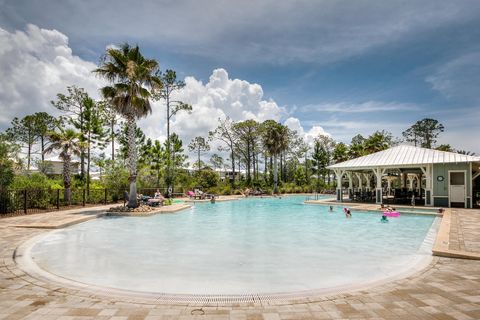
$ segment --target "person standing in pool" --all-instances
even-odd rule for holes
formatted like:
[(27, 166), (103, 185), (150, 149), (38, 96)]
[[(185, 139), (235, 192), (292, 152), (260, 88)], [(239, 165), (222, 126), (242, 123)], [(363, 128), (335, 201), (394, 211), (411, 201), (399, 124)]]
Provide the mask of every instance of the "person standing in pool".
[(382, 223), (385, 223), (389, 221), (386, 215), (384, 214), (383, 213), (381, 220)]
[(333, 212), (333, 206), (330, 206), (329, 208), (329, 212)]
[(352, 216), (350, 209), (347, 208), (345, 212), (346, 218), (351, 218)]

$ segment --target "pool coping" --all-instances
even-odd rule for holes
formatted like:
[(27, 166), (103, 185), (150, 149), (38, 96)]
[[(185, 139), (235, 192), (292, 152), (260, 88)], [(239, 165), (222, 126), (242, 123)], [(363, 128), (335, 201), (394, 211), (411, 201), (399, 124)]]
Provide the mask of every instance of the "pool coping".
[[(305, 300), (314, 301), (337, 294), (349, 294), (379, 286), (426, 272), (436, 261), (434, 255), (416, 253), (411, 263), (403, 271), (381, 278), (350, 285), (345, 285), (327, 288), (298, 291), (273, 293), (233, 294), (181, 294), (146, 292), (98, 286), (66, 278), (52, 273), (42, 268), (33, 261), (31, 250), (35, 243), (52, 232), (56, 232), (60, 230), (54, 230), (34, 236), (28, 239), (17, 247), (12, 257), (19, 269), (35, 279), (73, 290), (82, 291), (90, 295), (99, 295), (109, 297), (113, 296), (130, 301), (135, 298), (137, 303), (183, 304), (199, 304), (212, 303), (224, 305), (229, 305), (241, 303), (256, 303), (287, 304), (298, 303)], [(434, 232), (437, 233), (439, 226), (432, 224), (431, 228), (435, 228)]]

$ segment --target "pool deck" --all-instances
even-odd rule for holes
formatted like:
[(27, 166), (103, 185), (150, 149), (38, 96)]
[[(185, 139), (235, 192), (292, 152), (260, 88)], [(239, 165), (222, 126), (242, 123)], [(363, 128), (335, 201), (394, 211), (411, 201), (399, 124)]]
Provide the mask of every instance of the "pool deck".
[[(242, 196), (243, 195), (233, 195), (229, 196), (223, 195), (221, 196), (217, 196), (215, 199), (216, 202), (221, 202), (238, 200), (246, 197)], [(209, 199), (196, 199), (185, 197), (184, 198), (180, 198), (178, 199), (182, 200), (187, 203), (208, 203), (212, 201)]]
[[(24, 242), (47, 231), (44, 226), (50, 225), (56, 228), (95, 218), (108, 207), (22, 216), (0, 219), (0, 319), (57, 319), (61, 320), (92, 319), (132, 320), (137, 319), (229, 319), (233, 320), (322, 319), (480, 319), (480, 260), (435, 257), (427, 267), (415, 274), (358, 291), (347, 291), (339, 294), (321, 295), (287, 301), (259, 301), (224, 304), (212, 300), (196, 303), (153, 301), (134, 296), (96, 293), (91, 290), (66, 287), (33, 277), (20, 269), (15, 260), (16, 249)], [(480, 255), (480, 210), (462, 209), (452, 209), (445, 212), (434, 248), (455, 252)]]

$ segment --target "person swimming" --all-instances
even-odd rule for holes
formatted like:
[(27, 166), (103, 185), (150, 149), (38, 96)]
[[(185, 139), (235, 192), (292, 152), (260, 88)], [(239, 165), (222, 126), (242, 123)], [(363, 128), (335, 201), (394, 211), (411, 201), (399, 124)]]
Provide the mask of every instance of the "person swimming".
[(329, 212), (333, 212), (333, 206), (330, 206), (329, 208)]
[(389, 221), (386, 215), (384, 214), (383, 216), (382, 214), (381, 221), (383, 223), (389, 222)]

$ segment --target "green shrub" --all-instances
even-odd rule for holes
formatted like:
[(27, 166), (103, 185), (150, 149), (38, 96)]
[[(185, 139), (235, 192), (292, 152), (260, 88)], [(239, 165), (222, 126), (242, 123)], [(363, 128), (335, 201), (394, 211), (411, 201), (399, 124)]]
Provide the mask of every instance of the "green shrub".
[[(34, 173), (26, 175), (16, 175), (11, 185), (12, 189), (22, 190), (26, 190), (27, 200), (28, 206), (34, 208), (38, 208), (43, 209), (47, 208), (55, 203), (56, 195), (55, 191), (51, 190), (51, 186), (56, 186), (56, 183), (51, 181), (47, 176), (41, 173)], [(21, 196), (23, 200), (24, 195), (22, 191)]]
[(194, 177), (196, 185), (201, 186), (206, 189), (209, 189), (218, 185), (220, 179), (218, 174), (214, 171), (210, 169), (205, 169), (195, 172)]

